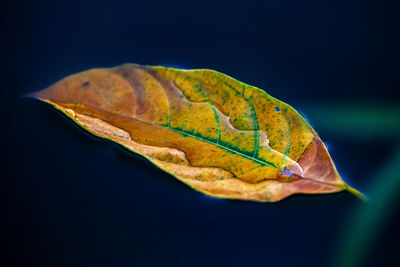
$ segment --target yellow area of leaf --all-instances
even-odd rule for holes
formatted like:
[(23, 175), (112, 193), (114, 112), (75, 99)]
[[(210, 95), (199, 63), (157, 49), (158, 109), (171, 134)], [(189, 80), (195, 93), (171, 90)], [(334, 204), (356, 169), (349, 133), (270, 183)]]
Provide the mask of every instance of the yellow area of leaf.
[(261, 201), (276, 201), (296, 193), (330, 193), (348, 189), (357, 195), (361, 195), (343, 182), (338, 174), (326, 148), (310, 125), (290, 106), (270, 96), (260, 89), (247, 85), (219, 72), (208, 70), (185, 70), (163, 67), (142, 66), (133, 64), (128, 64), (108, 69), (93, 69), (69, 76), (46, 89), (31, 95), (51, 104), (92, 134), (115, 141), (128, 149), (145, 157), (157, 166), (197, 190), (214, 197)]

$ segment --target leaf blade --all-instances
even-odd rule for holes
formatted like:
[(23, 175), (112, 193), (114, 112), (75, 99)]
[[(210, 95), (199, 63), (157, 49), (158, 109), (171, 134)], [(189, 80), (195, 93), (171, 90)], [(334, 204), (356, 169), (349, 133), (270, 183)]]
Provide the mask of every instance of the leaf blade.
[(145, 157), (156, 165), (197, 190), (212, 196), (260, 201), (277, 201), (294, 193), (328, 193), (341, 191), (348, 188), (340, 178), (326, 148), (313, 129), (292, 107), (270, 96), (260, 89), (242, 83), (226, 75), (210, 70), (181, 70), (163, 67), (156, 67), (128, 64), (109, 69), (95, 69), (69, 76), (46, 89), (33, 94), (34, 97), (49, 103), (66, 114), (86, 130), (98, 136), (112, 140)]

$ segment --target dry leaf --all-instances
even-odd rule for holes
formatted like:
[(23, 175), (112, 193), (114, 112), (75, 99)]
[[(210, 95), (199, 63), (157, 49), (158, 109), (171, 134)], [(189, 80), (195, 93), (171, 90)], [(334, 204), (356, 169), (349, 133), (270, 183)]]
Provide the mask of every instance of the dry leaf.
[(159, 167), (198, 191), (214, 197), (261, 201), (276, 201), (296, 193), (329, 193), (348, 190), (360, 197), (362, 194), (345, 184), (341, 179), (324, 144), (308, 123), (290, 106), (270, 96), (258, 88), (244, 84), (224, 74), (210, 70), (184, 70), (172, 68), (127, 64), (113, 68), (88, 70), (65, 78), (48, 88), (30, 95), (54, 106), (92, 134), (115, 141), (128, 149), (145, 157)]

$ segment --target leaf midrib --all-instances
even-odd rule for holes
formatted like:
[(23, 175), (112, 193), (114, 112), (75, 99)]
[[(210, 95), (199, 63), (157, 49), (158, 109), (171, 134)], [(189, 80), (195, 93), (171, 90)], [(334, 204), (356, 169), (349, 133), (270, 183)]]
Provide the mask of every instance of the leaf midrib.
[[(144, 123), (150, 124), (162, 127), (181, 134), (184, 136), (188, 136), (210, 144), (218, 147), (225, 150), (237, 155), (241, 156), (245, 158), (258, 163), (264, 166), (269, 166), (273, 168), (277, 169), (281, 171), (282, 169), (279, 168), (274, 164), (270, 162), (261, 160), (247, 155), (236, 150), (234, 150), (230, 148), (219, 143), (216, 143), (212, 141), (193, 134), (189, 132), (184, 131), (171, 127), (167, 124), (168, 125), (153, 122), (142, 119), (135, 116), (129, 116), (120, 114), (110, 111), (105, 110), (101, 108), (98, 108), (87, 105), (87, 106), (92, 108), (96, 110), (101, 110), (110, 114), (117, 115), (115, 116), (121, 117), (125, 117), (129, 119), (132, 119), (140, 121)], [(160, 141), (164, 141), (162, 140), (154, 140), (154, 142)], [(114, 125), (115, 127), (120, 128), (119, 126)], [(100, 119), (102, 118), (96, 117), (94, 117)], [(90, 115), (92, 114), (88, 114), (86, 115)]]
[[(215, 143), (210, 140), (208, 140), (199, 136), (191, 134), (191, 133), (174, 128), (171, 127), (167, 125), (155, 123), (143, 120), (141, 120), (141, 121), (155, 125), (157, 125), (163, 127), (181, 134), (185, 136), (185, 135), (216, 146), (228, 151), (234, 154), (241, 156), (250, 160), (258, 163), (265, 166), (269, 166), (274, 168), (280, 170), (279, 168), (272, 163), (271, 162), (263, 161), (259, 159), (252, 157), (223, 145), (219, 144), (220, 143)], [(141, 119), (135, 118), (136, 119), (140, 120)]]

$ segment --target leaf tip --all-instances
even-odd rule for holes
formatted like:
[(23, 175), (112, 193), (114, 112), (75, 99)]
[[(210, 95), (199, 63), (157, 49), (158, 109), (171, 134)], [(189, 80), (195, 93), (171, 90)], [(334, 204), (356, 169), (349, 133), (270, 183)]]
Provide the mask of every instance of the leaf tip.
[(38, 98), (35, 92), (31, 93), (29, 93), (21, 95), (20, 94), (20, 98), (29, 98), (38, 99)]

